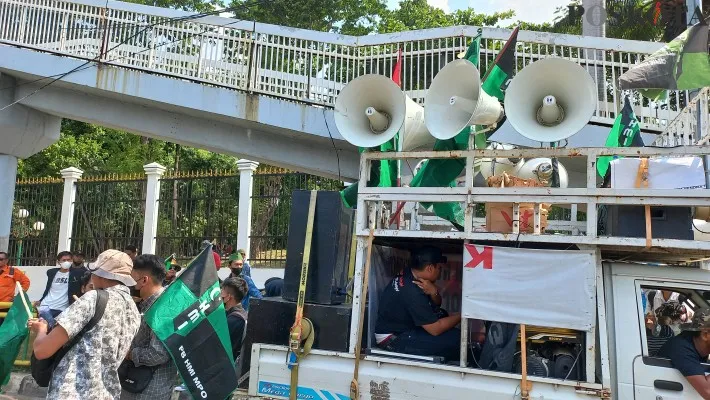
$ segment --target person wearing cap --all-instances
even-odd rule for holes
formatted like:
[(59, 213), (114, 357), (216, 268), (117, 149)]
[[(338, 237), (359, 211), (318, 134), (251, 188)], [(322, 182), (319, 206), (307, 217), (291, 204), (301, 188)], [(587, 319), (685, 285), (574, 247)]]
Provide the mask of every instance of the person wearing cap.
[(232, 272), (229, 277), (241, 277), (247, 284), (248, 288), (247, 295), (243, 299), (241, 303), (245, 310), (249, 311), (249, 302), (250, 298), (255, 298), (260, 299), (263, 297), (261, 291), (256, 286), (251, 277), (243, 275), (243, 260), (241, 255), (237, 252), (229, 256), (229, 267)]
[(710, 308), (702, 308), (695, 313), (692, 321), (681, 325), (681, 334), (668, 340), (658, 352), (658, 357), (670, 359), (673, 366), (682, 373), (703, 399), (710, 400), (710, 381), (705, 374), (705, 367), (701, 364), (707, 362), (710, 354)]
[(52, 375), (47, 394), (47, 399), (120, 399), (121, 387), (117, 370), (130, 348), (132, 340), (139, 328), (141, 317), (130, 295), (129, 286), (134, 286), (137, 282), (131, 277), (132, 261), (128, 255), (118, 250), (107, 250), (99, 255), (94, 265), (91, 280), (95, 289), (87, 292), (56, 318), (56, 325), (49, 333), (47, 323), (44, 319), (32, 319), (28, 321), (28, 326), (36, 335), (33, 345), (34, 356), (39, 360), (47, 359), (52, 356), (71, 340), (78, 335), (94, 316), (99, 290), (104, 290), (108, 297), (104, 313), (95, 326), (83, 334), (75, 345), (58, 361)]
[(247, 259), (246, 252), (244, 249), (240, 249), (236, 252), (240, 254), (243, 261), (242, 274), (242, 276), (246, 276), (251, 277), (251, 271), (249, 263)]
[(415, 355), (443, 357), (447, 362), (460, 359), (459, 343), (460, 339), (460, 330), (455, 328), (461, 321), (460, 313), (449, 315), (440, 308), (442, 300), (435, 283), (439, 278), (442, 265), (447, 261), (439, 249), (432, 247), (425, 247), (413, 253), (411, 267), (406, 269), (392, 280), (386, 287), (380, 296), (375, 331), (375, 335), (378, 346), (388, 351)]

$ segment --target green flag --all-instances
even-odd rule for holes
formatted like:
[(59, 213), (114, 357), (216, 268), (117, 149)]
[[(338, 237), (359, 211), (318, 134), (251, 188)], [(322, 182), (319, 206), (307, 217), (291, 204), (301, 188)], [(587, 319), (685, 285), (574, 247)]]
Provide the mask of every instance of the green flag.
[(164, 262), (166, 270), (169, 270), (172, 266), (173, 265), (177, 263), (176, 257), (175, 253), (174, 253), (164, 260)]
[(710, 57), (708, 53), (709, 37), (708, 39), (709, 29), (707, 20), (704, 20), (688, 29), (665, 46), (651, 55), (643, 62), (631, 68), (619, 78), (621, 90), (636, 89), (647, 98), (654, 100), (660, 100), (666, 98), (668, 90), (691, 90), (710, 86)]
[[(485, 92), (503, 101), (505, 88), (514, 74), (515, 60), (515, 50), (517, 42), (518, 28), (516, 28), (490, 68), (483, 81), (482, 87)], [(415, 187), (450, 187), (455, 185), (455, 180), (461, 173), (465, 166), (465, 159), (433, 159), (425, 162), (420, 170), (414, 177), (410, 186)], [(464, 218), (464, 212), (459, 203), (421, 203), (424, 207), (433, 211), (435, 215), (450, 222), (459, 230), (463, 230)], [(444, 140), (437, 140), (434, 146), (434, 151), (464, 150), (468, 148), (469, 136), (472, 132), (470, 127), (464, 129), (455, 138)], [(478, 52), (474, 53), (475, 49), (480, 49), (481, 29), (478, 36), (474, 39), (466, 53), (468, 60), (478, 67)], [(486, 134), (477, 134), (474, 138), (476, 148), (485, 148), (487, 143), (487, 137), (494, 132)]]
[(145, 321), (169, 352), (188, 390), (194, 399), (224, 400), (238, 387), (225, 309), (220, 297), (220, 289), (212, 250), (212, 246), (208, 246), (187, 266), (185, 271), (176, 279), (144, 314)]
[[(640, 135), (640, 128), (639, 123), (634, 113), (629, 97), (626, 97), (624, 106), (621, 112), (617, 117), (613, 126), (607, 138), (605, 145), (607, 147), (643, 147), (644, 143)], [(607, 174), (610, 163), (613, 159), (618, 158), (617, 156), (600, 157), (597, 161), (597, 172), (603, 179)]]
[(25, 292), (21, 291), (14, 298), (13, 302), (0, 328), (0, 361), (0, 387), (6, 385), (9, 381), (14, 362), (17, 357), (21, 345), (29, 334), (27, 326), (28, 320), (31, 316), (28, 312), (30, 301)]

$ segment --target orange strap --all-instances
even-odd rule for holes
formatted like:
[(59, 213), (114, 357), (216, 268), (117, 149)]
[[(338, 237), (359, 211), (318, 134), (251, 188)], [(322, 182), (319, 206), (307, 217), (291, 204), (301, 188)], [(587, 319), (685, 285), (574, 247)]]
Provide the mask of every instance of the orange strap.
[[(649, 171), (648, 158), (641, 158), (639, 168), (637, 172), (635, 187), (638, 188), (648, 188), (649, 184)], [(646, 236), (646, 248), (652, 248), (652, 229), (651, 218), (650, 205), (645, 205), (645, 214)]]

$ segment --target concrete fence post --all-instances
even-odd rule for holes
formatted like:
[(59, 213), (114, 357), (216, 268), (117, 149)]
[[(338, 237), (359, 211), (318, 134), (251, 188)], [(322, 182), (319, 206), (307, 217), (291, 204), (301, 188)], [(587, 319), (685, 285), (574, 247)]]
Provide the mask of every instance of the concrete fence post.
[(61, 176), (64, 180), (64, 184), (62, 202), (57, 253), (64, 251), (71, 251), (71, 241), (72, 237), (75, 208), (76, 192), (76, 182), (83, 176), (83, 171), (74, 167), (69, 167), (60, 171)]
[(248, 258), (250, 255), (250, 238), (251, 230), (252, 208), (253, 178), (253, 174), (260, 163), (248, 160), (241, 159), (237, 161), (237, 166), (240, 173), (239, 199), (238, 208), (238, 223), (237, 246), (240, 249), (244, 249)]
[(167, 168), (157, 163), (151, 163), (144, 166), (144, 170), (147, 177), (146, 196), (146, 200), (142, 248), (140, 250), (142, 254), (155, 254), (156, 248), (156, 242), (158, 223), (160, 188), (160, 180)]
[(8, 252), (13, 212), (13, 205), (14, 201), (17, 166), (18, 159), (14, 156), (1, 154), (0, 157), (0, 186), (4, 189), (0, 195), (0, 251)]

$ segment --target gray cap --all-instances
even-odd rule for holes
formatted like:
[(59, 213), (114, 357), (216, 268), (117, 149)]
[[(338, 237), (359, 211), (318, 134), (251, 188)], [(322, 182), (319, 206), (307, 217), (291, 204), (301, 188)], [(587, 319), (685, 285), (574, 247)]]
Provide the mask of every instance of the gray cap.
[(682, 331), (699, 331), (707, 329), (710, 329), (710, 308), (703, 308), (695, 312), (691, 322), (683, 324), (680, 327)]

